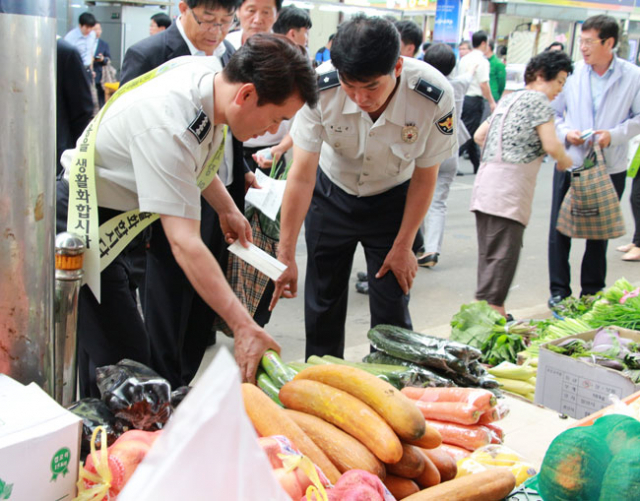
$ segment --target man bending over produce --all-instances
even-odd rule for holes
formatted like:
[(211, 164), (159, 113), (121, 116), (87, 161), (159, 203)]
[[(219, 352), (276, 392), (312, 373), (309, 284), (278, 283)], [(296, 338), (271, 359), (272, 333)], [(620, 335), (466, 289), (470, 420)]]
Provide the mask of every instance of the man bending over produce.
[(349, 276), (357, 243), (365, 248), (370, 295), (371, 327), (383, 323), (412, 328), (408, 307), (409, 294), (418, 266), (412, 247), (417, 230), (430, 204), (440, 162), (452, 156), (457, 150), (454, 128), (454, 101), (452, 87), (437, 70), (419, 61), (401, 58), (399, 35), (394, 25), (385, 19), (357, 16), (340, 26), (332, 44), (332, 61), (319, 67), (320, 104), (315, 110), (306, 105), (296, 117), (291, 133), (294, 144), (293, 163), (288, 177), (281, 215), (281, 232), (278, 259), (289, 267), (278, 281), (270, 307), (274, 307), (281, 295), (291, 296), (297, 293), (296, 241), (304, 219), (308, 257), (305, 290), (306, 354), (343, 356)]
[[(141, 221), (158, 214), (176, 260), (198, 293), (233, 329), (235, 336), (235, 356), (244, 380), (253, 380), (257, 364), (267, 348), (279, 349), (278, 344), (256, 324), (232, 292), (217, 262), (202, 241), (200, 234), (200, 192), (218, 213), (221, 226), (228, 242), (239, 240), (245, 247), (251, 239), (250, 225), (235, 205), (215, 172), (220, 163), (227, 123), (235, 137), (242, 141), (276, 129), (282, 120), (289, 119), (306, 103), (313, 107), (317, 100), (316, 76), (305, 54), (295, 45), (279, 35), (255, 35), (236, 53), (221, 72), (216, 58), (183, 57), (175, 59), (125, 85), (111, 100), (78, 141), (76, 150), (66, 150), (61, 160), (66, 172), (57, 185), (57, 229), (78, 232), (88, 245), (89, 256), (99, 251), (101, 261), (117, 251), (110, 243), (139, 231)], [(81, 397), (96, 396), (95, 368), (128, 358), (149, 364), (149, 341), (129, 284), (129, 268), (121, 252), (101, 273), (100, 303), (85, 286), (80, 293), (78, 330)], [(87, 227), (92, 214), (97, 214), (101, 225), (113, 218), (124, 218), (113, 229), (92, 237)], [(95, 196), (87, 186), (95, 170)], [(91, 259), (87, 268), (91, 280)], [(96, 127), (95, 140), (91, 133)]]

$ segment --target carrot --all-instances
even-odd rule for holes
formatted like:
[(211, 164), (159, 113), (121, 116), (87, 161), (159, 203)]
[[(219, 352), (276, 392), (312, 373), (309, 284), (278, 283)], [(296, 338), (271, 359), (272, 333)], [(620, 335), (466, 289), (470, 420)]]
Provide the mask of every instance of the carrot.
[(459, 402), (433, 402), (415, 401), (416, 405), (420, 410), (425, 418), (462, 424), (476, 424), (481, 414), (476, 408), (465, 403)]
[(441, 444), (440, 449), (450, 455), (456, 463), (460, 460), (470, 456), (471, 454), (470, 452), (462, 448), (455, 446), (447, 444)]
[(427, 424), (439, 432), (442, 437), (443, 443), (454, 445), (473, 451), (480, 447), (491, 444), (491, 434), (490, 430), (482, 426), (476, 425), (465, 425), (431, 420), (427, 420)]
[(414, 400), (429, 402), (454, 402), (465, 403), (474, 407), (481, 411), (486, 411), (495, 406), (497, 402), (495, 397), (490, 391), (476, 388), (424, 388), (406, 387), (401, 390), (405, 395)]
[(504, 436), (505, 434), (503, 429), (499, 426), (493, 423), (488, 423), (482, 426), (487, 428), (491, 431), (492, 435), (492, 443), (501, 444), (504, 440)]
[(441, 481), (444, 482), (455, 478), (457, 474), (457, 464), (451, 455), (444, 451), (440, 446), (434, 449), (422, 449), (422, 452), (429, 458), (439, 471), (441, 477)]
[(507, 416), (509, 412), (509, 408), (506, 403), (500, 402), (497, 406), (489, 410), (484, 412), (480, 417), (478, 424), (486, 425), (502, 419)]

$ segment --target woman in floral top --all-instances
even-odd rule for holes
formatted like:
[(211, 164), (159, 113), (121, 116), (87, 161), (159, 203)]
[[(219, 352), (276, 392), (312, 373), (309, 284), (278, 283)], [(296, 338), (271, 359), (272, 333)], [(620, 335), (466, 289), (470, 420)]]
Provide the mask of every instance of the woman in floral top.
[(530, 60), (525, 72), (525, 89), (506, 96), (502, 99), (491, 117), (479, 127), (474, 136), (475, 142), (484, 147), (480, 166), (473, 188), (471, 208), (476, 217), (479, 258), (478, 263), (478, 283), (475, 296), (477, 300), (485, 300), (495, 309), (506, 317), (504, 302), (514, 277), (522, 245), (524, 230), (529, 220), (537, 175), (545, 153), (557, 160), (557, 169), (566, 170), (573, 164), (556, 135), (554, 123), (554, 111), (549, 104), (560, 92), (573, 67), (570, 58), (563, 52), (555, 51), (542, 53)]

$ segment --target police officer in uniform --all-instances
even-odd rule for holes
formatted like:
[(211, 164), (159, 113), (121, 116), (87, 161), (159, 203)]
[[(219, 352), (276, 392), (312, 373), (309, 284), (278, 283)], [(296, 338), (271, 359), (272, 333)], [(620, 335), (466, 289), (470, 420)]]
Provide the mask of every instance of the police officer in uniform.
[(453, 124), (454, 98), (451, 86), (439, 72), (420, 61), (400, 57), (399, 35), (394, 25), (385, 19), (357, 16), (339, 27), (332, 46), (332, 61), (319, 67), (320, 102), (317, 108), (304, 107), (297, 115), (291, 133), (294, 144), (293, 162), (288, 178), (281, 214), (281, 236), (278, 259), (289, 266), (276, 284), (271, 309), (281, 296), (290, 297), (297, 293), (296, 241), (304, 219), (308, 255), (305, 288), (306, 355), (343, 355), (349, 278), (356, 246), (361, 243), (365, 251), (368, 273), (371, 326), (385, 323), (412, 328), (408, 307), (410, 290), (418, 267), (412, 248), (415, 236), (432, 198), (440, 162), (452, 156), (457, 147)]
[[(95, 143), (95, 166), (98, 210), (101, 224), (114, 215), (134, 209), (158, 213), (175, 258), (196, 291), (231, 326), (235, 336), (235, 356), (244, 380), (252, 380), (261, 357), (268, 348), (279, 350), (277, 343), (257, 325), (233, 293), (216, 261), (201, 239), (200, 228), (201, 193), (196, 178), (219, 149), (223, 139), (222, 124), (228, 124), (235, 137), (242, 140), (276, 129), (281, 120), (291, 118), (305, 102), (313, 106), (317, 99), (316, 78), (309, 61), (294, 44), (277, 35), (254, 36), (233, 56), (222, 72), (215, 58), (180, 57), (163, 65), (154, 78), (131, 90), (124, 87), (112, 99), (98, 126)], [(130, 269), (122, 253), (101, 274), (101, 303), (83, 286), (80, 297), (78, 335), (81, 397), (99, 396), (95, 382), (95, 368), (129, 358), (145, 363), (149, 362), (149, 341), (131, 290)], [(251, 237), (251, 226), (235, 205), (220, 179), (216, 176), (201, 194), (215, 209), (228, 242), (238, 239), (245, 245)], [(74, 164), (75, 150), (67, 150), (61, 159), (66, 175), (58, 180), (57, 218), (58, 232), (66, 228), (70, 176), (73, 187), (76, 179)], [(76, 145), (83, 145), (84, 134)]]

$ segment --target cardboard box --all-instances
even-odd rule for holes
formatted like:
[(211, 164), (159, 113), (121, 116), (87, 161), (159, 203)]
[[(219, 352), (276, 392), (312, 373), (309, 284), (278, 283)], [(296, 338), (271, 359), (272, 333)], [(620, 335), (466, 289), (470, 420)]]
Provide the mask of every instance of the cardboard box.
[[(621, 399), (635, 392), (640, 390), (640, 385), (636, 385), (628, 378), (618, 371), (556, 353), (546, 348), (550, 345), (557, 345), (568, 339), (575, 339), (592, 340), (598, 330), (593, 330), (584, 333), (555, 340), (542, 345), (539, 354), (535, 402), (577, 419), (581, 419), (611, 404), (609, 395), (616, 395)], [(640, 343), (640, 332), (615, 327), (620, 333), (621, 337), (628, 338)]]
[(75, 497), (78, 474), (81, 430), (82, 420), (59, 405), (40, 388), (34, 384), (25, 386), (0, 373), (0, 499), (14, 501), (69, 501)]

